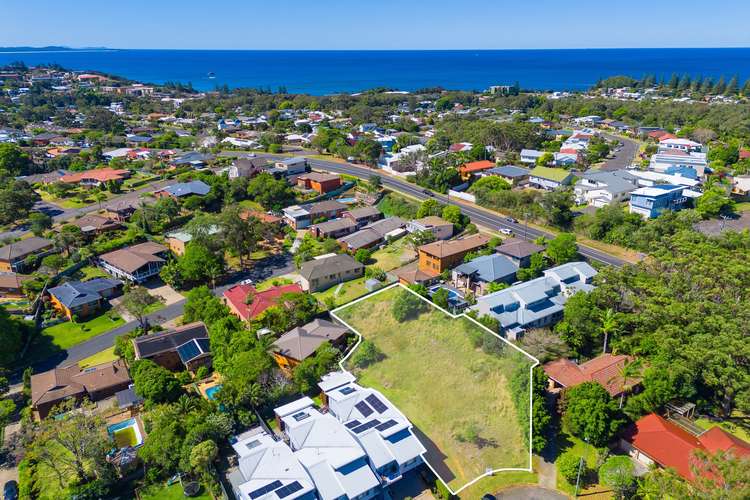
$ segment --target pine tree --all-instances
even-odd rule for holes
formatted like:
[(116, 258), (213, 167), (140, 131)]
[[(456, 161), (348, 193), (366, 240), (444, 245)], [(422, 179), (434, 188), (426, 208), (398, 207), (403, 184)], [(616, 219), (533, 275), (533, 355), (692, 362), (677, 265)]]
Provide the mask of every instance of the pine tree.
[(670, 88), (675, 90), (679, 87), (680, 80), (677, 74), (673, 73), (670, 78), (668, 85)]
[(680, 79), (678, 88), (680, 91), (684, 91), (689, 89), (691, 84), (691, 79), (690, 75), (686, 74), (684, 74), (681, 79)]
[(646, 75), (644, 85), (646, 87), (653, 87), (656, 82), (656, 78), (654, 74), (648, 74), (650, 75)]
[(699, 75), (697, 78), (692, 81), (691, 86), (691, 90), (695, 92), (700, 90), (703, 79), (703, 75)]
[(713, 85), (713, 80), (709, 77), (708, 77), (703, 80), (703, 82), (701, 86), (701, 92), (705, 94), (710, 92)]
[(731, 96), (737, 94), (738, 90), (738, 79), (736, 75), (731, 78), (724, 91), (724, 95)]
[(713, 87), (712, 92), (713, 94), (718, 95), (723, 94), (726, 88), (726, 85), (723, 74)]
[(742, 89), (742, 92), (743, 96), (750, 96), (750, 79), (747, 79)]

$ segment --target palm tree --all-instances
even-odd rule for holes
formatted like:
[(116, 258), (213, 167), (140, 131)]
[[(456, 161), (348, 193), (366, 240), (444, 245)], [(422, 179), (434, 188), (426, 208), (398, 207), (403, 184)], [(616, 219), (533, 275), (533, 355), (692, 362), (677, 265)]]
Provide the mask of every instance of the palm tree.
[(630, 393), (634, 387), (636, 382), (640, 377), (642, 370), (642, 361), (639, 359), (635, 359), (631, 361), (626, 361), (618, 371), (618, 374), (610, 379), (608, 383), (619, 377), (622, 379), (622, 390), (619, 403), (619, 408), (622, 409), (624, 400), (625, 393)]
[(617, 318), (617, 313), (611, 308), (607, 308), (601, 316), (601, 320), (602, 324), (600, 329), (604, 337), (603, 353), (607, 353), (607, 346), (610, 335), (619, 332), (619, 326)]
[(99, 208), (100, 212), (102, 208), (102, 202), (106, 200), (107, 196), (105, 192), (100, 191), (95, 194), (95, 199), (98, 203)]
[(195, 410), (197, 406), (195, 398), (191, 397), (186, 394), (182, 394), (175, 403), (176, 406), (179, 410), (180, 414), (185, 415), (190, 413)]

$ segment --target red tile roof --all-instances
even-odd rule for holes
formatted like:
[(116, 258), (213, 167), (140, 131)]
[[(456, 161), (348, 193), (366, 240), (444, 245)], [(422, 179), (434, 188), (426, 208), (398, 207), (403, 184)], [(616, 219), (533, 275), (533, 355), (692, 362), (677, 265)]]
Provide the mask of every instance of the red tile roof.
[(595, 381), (601, 385), (613, 396), (619, 395), (623, 390), (623, 381), (618, 372), (627, 361), (632, 361), (631, 357), (623, 355), (614, 355), (607, 353), (599, 356), (580, 365), (568, 359), (563, 358), (544, 364), (544, 370), (550, 378), (564, 387), (572, 387), (588, 381)]
[(679, 475), (688, 480), (694, 479), (694, 475), (690, 465), (694, 463), (694, 452), (700, 450), (712, 453), (719, 451), (732, 453), (736, 456), (750, 456), (750, 444), (730, 434), (716, 426), (698, 437), (694, 436), (675, 424), (653, 413), (639, 419), (635, 424), (628, 428), (623, 438), (635, 448), (649, 457), (663, 467), (667, 467), (675, 469)]
[(469, 162), (460, 166), (459, 171), (463, 174), (480, 171), (496, 167), (496, 163), (488, 160), (481, 160), (479, 161)]
[(70, 173), (61, 177), (61, 182), (72, 183), (77, 183), (86, 180), (95, 180), (101, 182), (105, 182), (113, 180), (121, 180), (127, 177), (131, 173), (127, 170), (121, 169), (101, 168), (103, 169), (95, 169), (87, 171)]
[(739, 158), (741, 159), (745, 159), (750, 158), (750, 150), (745, 149), (741, 149), (739, 152)]
[[(278, 299), (284, 294), (289, 293), (302, 293), (303, 291), (299, 284), (295, 284), (276, 286), (263, 291), (259, 292), (251, 285), (245, 284), (237, 285), (227, 290), (223, 294), (229, 306), (241, 319), (246, 321), (255, 318), (267, 309), (277, 304)], [(249, 294), (253, 294), (254, 298), (251, 304), (246, 304), (246, 299)]]

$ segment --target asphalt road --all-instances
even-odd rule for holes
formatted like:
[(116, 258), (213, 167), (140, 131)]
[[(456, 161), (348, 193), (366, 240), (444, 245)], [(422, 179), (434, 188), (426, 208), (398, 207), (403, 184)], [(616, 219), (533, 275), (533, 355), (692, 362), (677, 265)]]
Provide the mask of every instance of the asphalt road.
[[(553, 239), (553, 234), (527, 226), (521, 222), (512, 222), (502, 215), (490, 212), (463, 201), (440, 194), (432, 192), (428, 194), (419, 186), (391, 176), (379, 174), (385, 187), (404, 193), (420, 200), (432, 197), (444, 204), (451, 204), (459, 206), (464, 214), (469, 216), (473, 223), (495, 230), (510, 229), (517, 236), (532, 240), (542, 236)], [(308, 159), (310, 165), (314, 168), (331, 172), (350, 175), (365, 179), (374, 174), (378, 174), (378, 171), (365, 167), (316, 159)], [(606, 264), (619, 267), (627, 263), (619, 258), (598, 250), (579, 245), (579, 253), (586, 258)]]
[(600, 170), (605, 171), (610, 171), (624, 169), (631, 165), (639, 149), (639, 144), (635, 141), (618, 136), (603, 134), (607, 139), (620, 141), (623, 145), (619, 151), (615, 153), (614, 157), (607, 160)]

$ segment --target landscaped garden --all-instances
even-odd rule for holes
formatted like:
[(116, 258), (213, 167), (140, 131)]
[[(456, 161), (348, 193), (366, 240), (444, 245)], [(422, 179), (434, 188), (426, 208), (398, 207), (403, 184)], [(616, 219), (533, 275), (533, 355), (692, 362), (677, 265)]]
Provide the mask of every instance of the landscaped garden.
[[(140, 500), (183, 500), (187, 497), (184, 494), (182, 485), (179, 482), (171, 485), (153, 486), (139, 491), (139, 496)], [(198, 495), (190, 497), (195, 500), (211, 500), (213, 498), (203, 485)]]
[[(528, 468), (530, 464), (529, 448), (517, 414), (509, 384), (512, 373), (522, 365), (532, 367), (532, 360), (465, 317), (452, 318), (400, 286), (395, 286), (356, 303), (336, 310), (334, 314), (363, 336), (363, 342), (357, 349), (371, 354), (364, 357), (355, 350), (347, 359), (346, 365), (358, 378), (359, 383), (382, 391), (414, 424), (418, 436), (427, 449), (426, 459), (454, 492), (490, 469), (515, 468)], [(410, 300), (416, 298), (416, 309), (402, 308), (404, 293)], [(496, 476), (483, 479), (476, 485), (494, 483), (505, 473), (499, 472)], [(520, 473), (519, 482), (533, 481), (533, 473)]]

